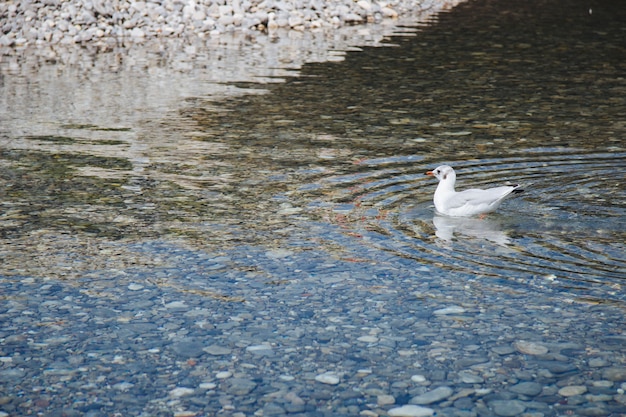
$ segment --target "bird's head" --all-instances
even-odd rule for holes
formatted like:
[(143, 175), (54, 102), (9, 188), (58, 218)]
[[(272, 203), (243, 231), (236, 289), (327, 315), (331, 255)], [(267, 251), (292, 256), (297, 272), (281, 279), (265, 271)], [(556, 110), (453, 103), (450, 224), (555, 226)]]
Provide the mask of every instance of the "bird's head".
[(431, 171), (426, 172), (425, 175), (433, 176), (440, 181), (454, 181), (456, 178), (456, 176), (453, 168), (447, 165), (442, 165)]

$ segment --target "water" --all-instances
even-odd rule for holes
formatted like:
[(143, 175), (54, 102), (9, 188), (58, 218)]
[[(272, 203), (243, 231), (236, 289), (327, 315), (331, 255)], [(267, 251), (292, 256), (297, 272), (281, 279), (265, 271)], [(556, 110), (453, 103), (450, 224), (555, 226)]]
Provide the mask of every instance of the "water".
[[(626, 190), (626, 55), (623, 42), (626, 17), (624, 9), (606, 0), (591, 4), (574, 0), (565, 3), (472, 1), (387, 38), (365, 35), (359, 49), (340, 44), (341, 53), (321, 52), (317, 63), (293, 64), (310, 38), (293, 48), (291, 58), (271, 58), (252, 75), (237, 72), (244, 57), (226, 47), (224, 68), (208, 66), (215, 59), (198, 45), (184, 49), (131, 49), (127, 59), (117, 51), (88, 54), (82, 51), (71, 60), (51, 63), (23, 52), (21, 60), (2, 59), (0, 138), (2, 297), (10, 303), (3, 311), (3, 341), (21, 332), (48, 346), (55, 332), (67, 333), (74, 352), (116, 360), (89, 340), (97, 326), (141, 321), (148, 331), (128, 330), (144, 343), (135, 357), (133, 342), (123, 346), (126, 354), (160, 377), (167, 365), (178, 368), (165, 353), (157, 366), (144, 355), (148, 348), (155, 356), (179, 339), (211, 337), (234, 350), (262, 342), (284, 347), (283, 362), (255, 362), (260, 374), (309, 379), (326, 368), (352, 375), (369, 366), (386, 387), (412, 366), (433, 378), (475, 349), (536, 337), (565, 349), (578, 365), (577, 375), (596, 375), (580, 351), (605, 353), (619, 366), (623, 357)], [(459, 189), (503, 184), (507, 181), (524, 184), (525, 191), (484, 219), (453, 219), (435, 215), (431, 200), (437, 183), (423, 173), (445, 162), (457, 170)], [(387, 332), (386, 323), (392, 323), (389, 348), (399, 359), (378, 369), (388, 353), (353, 347), (361, 328)], [(466, 315), (442, 324), (423, 312), (453, 303), (478, 316), (479, 327)], [(147, 397), (166, 396), (171, 387), (197, 383), (192, 375), (182, 381), (171, 375), (159, 387), (146, 388), (138, 379), (131, 382)], [(500, 392), (506, 373), (471, 368), (485, 377), (484, 387)], [(207, 374), (240, 367), (234, 359), (209, 363)], [(40, 303), (59, 299), (64, 312), (38, 310)], [(437, 338), (424, 358), (412, 360), (411, 348), (425, 353), (429, 338)], [(299, 356), (301, 347), (323, 350), (319, 357)], [(329, 395), (348, 415), (350, 400)], [(399, 385), (390, 390), (400, 403), (408, 394)], [(73, 325), (51, 324), (56, 314)], [(197, 315), (176, 315), (184, 305)], [(38, 317), (39, 324), (24, 324), (24, 317)], [(5, 346), (2, 357), (21, 351)], [(43, 360), (42, 369), (63, 366)], [(607, 402), (606, 410), (620, 410), (614, 402)], [(530, 360), (527, 369), (543, 375)], [(517, 326), (506, 321), (517, 314)], [(572, 372), (557, 377), (561, 384)], [(543, 384), (557, 383), (544, 375)]]

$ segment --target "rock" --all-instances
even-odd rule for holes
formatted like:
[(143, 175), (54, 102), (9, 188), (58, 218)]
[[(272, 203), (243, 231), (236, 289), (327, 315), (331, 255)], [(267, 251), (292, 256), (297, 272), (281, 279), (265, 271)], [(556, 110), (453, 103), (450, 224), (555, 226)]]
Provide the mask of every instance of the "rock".
[(242, 396), (247, 395), (255, 389), (257, 385), (254, 381), (244, 378), (233, 378), (229, 379), (224, 389), (224, 391), (231, 395)]
[(611, 367), (603, 370), (603, 378), (607, 380), (615, 382), (626, 381), (626, 367)]
[(394, 396), (390, 395), (381, 395), (377, 396), (377, 404), (380, 406), (389, 405), (394, 404), (396, 400), (395, 400)]
[(204, 348), (203, 344), (200, 342), (190, 338), (187, 338), (173, 344), (172, 345), (172, 350), (177, 354), (184, 357), (189, 358), (196, 358), (202, 355), (204, 352), (203, 348)]
[(462, 307), (458, 306), (451, 306), (449, 307), (448, 307), (436, 310), (432, 313), (435, 315), (441, 315), (460, 314), (465, 313), (466, 310)]
[(484, 379), (478, 375), (477, 375), (470, 371), (460, 371), (459, 373), (459, 377), (462, 382), (465, 383), (471, 384), (484, 382)]
[(142, 29), (138, 28), (133, 28), (130, 33), (131, 37), (136, 38), (142, 38), (146, 37), (146, 34)]
[(364, 335), (366, 336), (362, 336), (357, 339), (359, 341), (369, 343), (374, 343), (378, 341), (379, 340), (376, 336), (370, 335)]
[(493, 352), (501, 356), (508, 355), (515, 352), (514, 348), (510, 346), (497, 346), (492, 349)]
[(339, 384), (340, 380), (338, 376), (335, 374), (331, 372), (327, 372), (316, 376), (315, 379), (317, 381), (324, 384), (333, 385)]
[(257, 356), (270, 356), (274, 355), (274, 352), (271, 346), (266, 344), (262, 344), (260, 345), (254, 345), (246, 347), (246, 351), (247, 351)]
[(213, 345), (209, 345), (211, 346), (204, 347), (202, 350), (207, 353), (211, 355), (216, 356), (227, 355), (231, 353), (232, 351), (231, 349), (223, 346)]
[(533, 382), (522, 382), (512, 386), (508, 389), (515, 393), (523, 395), (532, 397), (538, 395), (542, 392), (543, 388), (541, 384)]
[(178, 387), (173, 389), (169, 392), (169, 396), (176, 398), (177, 398), (190, 395), (194, 393), (195, 391), (194, 389), (185, 387)]
[(122, 383), (117, 383), (113, 385), (113, 387), (115, 390), (122, 391), (126, 391), (134, 386), (134, 384), (126, 382), (120, 382)]
[(600, 367), (604, 367), (608, 366), (609, 362), (606, 360), (602, 358), (591, 358), (588, 363), (590, 367), (598, 368)]
[(414, 397), (410, 399), (410, 404), (415, 404), (422, 405), (429, 404), (441, 401), (449, 397), (453, 394), (453, 390), (449, 387), (443, 386), (430, 391), (420, 395)]
[(526, 406), (520, 401), (516, 400), (495, 400), (488, 403), (490, 407), (496, 415), (504, 417), (510, 417), (519, 415), (526, 410)]
[(282, 406), (274, 402), (268, 402), (263, 408), (263, 416), (274, 416), (285, 415), (286, 411)]
[(577, 367), (574, 365), (566, 362), (554, 361), (539, 361), (538, 364), (546, 369), (552, 373), (557, 374), (563, 374), (577, 370)]
[(574, 385), (570, 386), (567, 386), (560, 389), (559, 388), (558, 394), (562, 396), (569, 397), (583, 394), (588, 391), (587, 390), (586, 386), (580, 385)]
[(389, 417), (428, 417), (434, 415), (434, 410), (432, 409), (415, 405), (403, 405), (405, 406), (390, 409), (388, 412)]
[(531, 355), (544, 355), (549, 351), (548, 348), (538, 343), (526, 341), (518, 341), (514, 343), (515, 349), (521, 353)]

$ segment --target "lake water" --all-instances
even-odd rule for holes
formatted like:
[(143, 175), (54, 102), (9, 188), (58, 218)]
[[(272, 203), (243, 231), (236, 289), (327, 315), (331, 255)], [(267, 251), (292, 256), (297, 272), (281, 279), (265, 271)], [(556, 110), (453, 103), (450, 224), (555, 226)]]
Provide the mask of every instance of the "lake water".
[[(412, 26), (349, 29), (332, 35), (290, 34), (273, 40), (226, 38), (218, 45), (185, 42), (66, 52), (42, 50), (2, 57), (0, 85), (0, 282), (4, 304), (0, 309), (0, 409), (13, 416), (30, 409), (50, 415), (72, 412), (96, 415), (213, 415), (292, 414), (313, 415), (381, 415), (408, 402), (431, 408), (441, 415), (501, 415), (577, 413), (581, 415), (623, 415), (626, 411), (626, 339), (624, 322), (626, 263), (626, 46), (626, 9), (610, 1), (527, 2), (516, 4), (484, 0), (464, 3)], [(526, 190), (483, 219), (437, 217), (431, 200), (437, 182), (423, 173), (445, 163), (456, 168), (459, 189), (521, 182)], [(438, 400), (420, 398), (439, 386), (452, 390)]]

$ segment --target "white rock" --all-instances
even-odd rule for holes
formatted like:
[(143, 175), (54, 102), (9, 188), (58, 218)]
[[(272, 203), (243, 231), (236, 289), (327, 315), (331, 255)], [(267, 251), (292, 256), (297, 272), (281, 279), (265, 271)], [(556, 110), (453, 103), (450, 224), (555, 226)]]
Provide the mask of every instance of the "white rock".
[(415, 405), (403, 405), (405, 406), (390, 409), (387, 414), (391, 417), (428, 417), (434, 415), (434, 410), (432, 409)]
[(390, 395), (381, 395), (377, 396), (377, 404), (380, 406), (386, 405), (390, 405), (395, 403), (395, 399), (394, 396)]
[(568, 397), (578, 395), (584, 394), (587, 390), (586, 386), (580, 385), (576, 385), (572, 386), (567, 386), (560, 389), (559, 388), (558, 394), (562, 396)]
[(273, 350), (271, 349), (273, 348), (270, 345), (262, 344), (259, 345), (253, 345), (246, 347), (246, 350), (250, 352), (269, 351)]
[(131, 36), (135, 38), (143, 38), (147, 35), (145, 33), (142, 29), (135, 27), (137, 28), (132, 29), (130, 33)]
[(364, 335), (366, 336), (362, 336), (357, 339), (359, 341), (369, 343), (373, 343), (378, 342), (379, 339), (375, 336), (371, 335)]
[(460, 314), (461, 314), (466, 311), (463, 307), (457, 306), (451, 306), (445, 308), (439, 309), (434, 311), (433, 314), (438, 315)]
[(165, 308), (172, 309), (177, 309), (188, 308), (184, 301), (175, 301), (165, 304)]
[(127, 382), (123, 382), (113, 385), (114, 390), (115, 389), (121, 391), (126, 391), (134, 386), (134, 384)]
[(193, 394), (195, 390), (191, 388), (181, 387), (177, 387), (179, 388), (172, 389), (168, 394), (172, 397), (177, 398)]
[(340, 380), (338, 376), (334, 373), (330, 372), (327, 372), (316, 376), (315, 379), (318, 382), (330, 385), (335, 385), (339, 384)]
[(384, 16), (390, 18), (396, 18), (398, 17), (398, 13), (393, 9), (388, 7), (385, 7), (381, 8), (381, 11)]
[(515, 349), (522, 353), (530, 355), (542, 355), (547, 353), (549, 349), (543, 345), (538, 343), (520, 340), (514, 343), (513, 345)]
[(413, 404), (425, 405), (441, 401), (449, 397), (453, 394), (452, 388), (446, 386), (442, 386), (434, 389), (423, 394), (411, 398), (410, 403)]
[(357, 2), (357, 4), (358, 6), (367, 11), (370, 11), (372, 8), (372, 6), (370, 2), (366, 0), (361, 0)]

